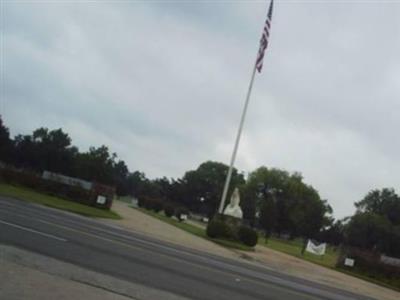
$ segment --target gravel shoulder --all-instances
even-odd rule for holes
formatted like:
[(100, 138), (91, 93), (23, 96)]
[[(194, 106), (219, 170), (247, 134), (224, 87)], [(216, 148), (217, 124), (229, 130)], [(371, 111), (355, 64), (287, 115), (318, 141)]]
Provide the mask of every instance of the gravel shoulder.
[(229, 258), (241, 260), (245, 257), (248, 263), (260, 265), (284, 273), (344, 290), (365, 295), (381, 300), (396, 300), (400, 299), (400, 293), (354, 277), (308, 262), (286, 254), (261, 246), (257, 246), (254, 252), (244, 252), (228, 249), (188, 233), (162, 221), (154, 218), (139, 211), (131, 208), (128, 204), (120, 201), (114, 201), (113, 209), (124, 218), (121, 220), (106, 220), (105, 222), (117, 225), (147, 235), (190, 248)]

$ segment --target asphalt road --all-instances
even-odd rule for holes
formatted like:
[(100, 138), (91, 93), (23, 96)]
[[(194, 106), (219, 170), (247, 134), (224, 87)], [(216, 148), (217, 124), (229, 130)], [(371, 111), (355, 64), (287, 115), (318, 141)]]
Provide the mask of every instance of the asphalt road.
[(347, 292), (278, 273), (249, 263), (226, 259), (157, 240), (115, 227), (106, 225), (98, 221), (8, 198), (0, 197), (0, 243), (15, 246), (51, 257), (124, 280), (163, 290), (192, 299), (227, 299), (232, 300), (241, 299), (283, 299), (287, 300), (318, 299), (371, 299)]

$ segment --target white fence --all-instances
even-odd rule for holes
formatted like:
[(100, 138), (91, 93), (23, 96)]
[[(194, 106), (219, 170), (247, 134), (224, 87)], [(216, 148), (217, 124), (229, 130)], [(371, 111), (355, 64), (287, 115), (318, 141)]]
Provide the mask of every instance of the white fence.
[(82, 188), (87, 190), (91, 190), (93, 185), (91, 182), (80, 179), (67, 176), (56, 173), (53, 173), (48, 171), (44, 171), (42, 175), (42, 179), (50, 180), (54, 181), (73, 186), (78, 186)]
[(390, 257), (385, 255), (381, 255), (380, 259), (382, 263), (393, 266), (398, 267), (400, 267), (400, 259), (398, 258)]

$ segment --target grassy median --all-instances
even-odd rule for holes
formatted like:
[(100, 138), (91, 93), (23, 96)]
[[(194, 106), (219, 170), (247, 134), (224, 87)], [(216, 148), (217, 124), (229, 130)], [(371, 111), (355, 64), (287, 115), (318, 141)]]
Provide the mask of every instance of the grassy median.
[(86, 216), (98, 218), (121, 219), (121, 217), (116, 213), (110, 210), (106, 210), (89, 206), (55, 197), (40, 193), (30, 189), (18, 186), (1, 183), (0, 186), (0, 195), (19, 199), (20, 200), (31, 202), (75, 213)]
[(180, 222), (176, 219), (167, 217), (163, 212), (157, 213), (153, 211), (142, 208), (131, 207), (169, 224), (179, 228), (182, 230), (197, 236), (213, 242), (222, 246), (235, 249), (246, 251), (254, 251), (254, 247), (250, 247), (238, 242), (229, 240), (221, 239), (217, 239), (209, 238), (206, 234), (205, 229), (184, 222)]
[(259, 237), (259, 245), (267, 247), (274, 250), (282, 252), (286, 254), (294, 256), (298, 258), (302, 259), (330, 268), (334, 268), (338, 257), (338, 252), (332, 247), (328, 245), (326, 249), (325, 255), (319, 256), (306, 252), (302, 256), (301, 252), (302, 248), (302, 241), (298, 239), (292, 240), (293, 241), (274, 238), (269, 238), (267, 242), (266, 242), (264, 237)]
[(360, 273), (356, 270), (346, 270), (342, 268), (336, 268), (336, 262), (339, 254), (339, 250), (337, 250), (333, 247), (328, 245), (324, 256), (319, 256), (306, 252), (302, 256), (301, 252), (302, 246), (302, 240), (298, 239), (292, 240), (292, 241), (274, 238), (269, 238), (267, 243), (265, 242), (265, 237), (259, 238), (259, 245), (305, 260), (346, 274), (389, 288), (400, 291), (400, 279), (391, 280), (377, 274), (373, 274), (373, 278), (370, 274), (364, 273)]

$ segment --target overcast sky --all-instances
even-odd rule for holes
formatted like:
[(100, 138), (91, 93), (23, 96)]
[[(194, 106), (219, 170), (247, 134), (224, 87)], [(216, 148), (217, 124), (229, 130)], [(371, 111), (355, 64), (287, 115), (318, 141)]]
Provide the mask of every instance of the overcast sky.
[[(100, 1), (60, 2), (2, 1), (1, 14), (1, 95), (0, 112), (12, 135), (31, 132), (38, 127), (63, 128), (81, 150), (104, 144), (126, 161), (130, 170), (142, 170), (151, 178), (162, 176), (179, 177), (187, 170), (196, 168), (202, 161), (211, 160), (229, 162), (235, 136), (268, 4), (264, 1)], [(314, 186), (333, 206), (337, 218), (354, 213), (353, 202), (359, 200), (372, 188), (393, 187), (400, 193), (400, 1), (311, 1), (282, 1), (276, 1), (270, 43), (262, 74), (257, 74), (236, 165), (239, 169), (247, 173), (262, 165), (302, 172), (306, 182)]]

